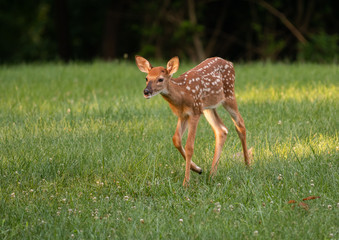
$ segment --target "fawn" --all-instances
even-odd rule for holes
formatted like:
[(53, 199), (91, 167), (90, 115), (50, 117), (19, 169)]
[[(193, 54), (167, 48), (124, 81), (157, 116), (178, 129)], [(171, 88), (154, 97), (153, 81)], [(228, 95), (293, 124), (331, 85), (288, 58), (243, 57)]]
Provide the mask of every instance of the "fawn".
[[(242, 145), (245, 162), (247, 166), (251, 165), (246, 143), (246, 131), (244, 122), (238, 110), (234, 90), (235, 74), (233, 64), (230, 62), (218, 57), (208, 58), (192, 69), (184, 73), (177, 78), (172, 78), (172, 75), (179, 69), (179, 57), (173, 57), (167, 64), (167, 68), (161, 67), (152, 67), (148, 60), (140, 56), (135, 56), (136, 63), (141, 72), (147, 73), (146, 82), (146, 87), (144, 90), (144, 97), (148, 99), (159, 94), (167, 101), (174, 114), (179, 118), (173, 140), (174, 145), (179, 151), (186, 161), (185, 176), (183, 186), (188, 186), (190, 177), (190, 170), (202, 174), (202, 169), (195, 164), (192, 160), (196, 132), (199, 119), (202, 113), (204, 115), (214, 131), (216, 141), (215, 150), (210, 174), (211, 178), (215, 175), (217, 168), (220, 156), (228, 131), (216, 111), (217, 106), (222, 104), (231, 116)], [(188, 126), (188, 135), (185, 150), (182, 145), (182, 137)]]

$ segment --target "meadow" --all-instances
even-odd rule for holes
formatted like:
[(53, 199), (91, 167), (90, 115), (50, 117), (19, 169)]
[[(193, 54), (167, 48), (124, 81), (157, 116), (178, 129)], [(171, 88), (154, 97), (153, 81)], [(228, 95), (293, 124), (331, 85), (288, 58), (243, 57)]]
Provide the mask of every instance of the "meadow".
[[(145, 84), (145, 74), (140, 72), (133, 62), (62, 63), (25, 64), (0, 67), (0, 239), (332, 239), (339, 239), (339, 141), (338, 136), (339, 68), (336, 64), (278, 63), (257, 63), (235, 64), (237, 102), (247, 128), (248, 146), (253, 147), (254, 156), (251, 169), (246, 168), (242, 158), (236, 154), (241, 151), (241, 144), (228, 113), (221, 106), (217, 111), (230, 131), (223, 150), (216, 177), (210, 180), (208, 175), (214, 152), (214, 134), (204, 117), (199, 122), (193, 159), (203, 170), (202, 176), (192, 172), (190, 186), (187, 190), (181, 186), (184, 176), (184, 161), (171, 142), (176, 126), (176, 118), (160, 95), (148, 100), (144, 99), (142, 92)], [(189, 69), (194, 64), (184, 62), (175, 77)], [(303, 201), (310, 196), (321, 197)]]

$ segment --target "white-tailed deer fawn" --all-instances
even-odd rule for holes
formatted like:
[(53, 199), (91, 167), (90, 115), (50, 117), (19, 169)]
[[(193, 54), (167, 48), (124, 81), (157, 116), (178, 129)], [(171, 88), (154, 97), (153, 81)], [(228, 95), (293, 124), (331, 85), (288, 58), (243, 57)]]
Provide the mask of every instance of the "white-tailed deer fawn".
[[(219, 159), (228, 131), (216, 111), (217, 106), (221, 104), (228, 111), (231, 116), (242, 144), (243, 152), (246, 165), (250, 165), (250, 159), (246, 144), (246, 131), (244, 122), (238, 110), (234, 90), (235, 73), (232, 63), (218, 57), (211, 58), (207, 59), (192, 69), (184, 73), (177, 78), (172, 78), (172, 75), (178, 70), (179, 64), (178, 56), (173, 58), (167, 63), (167, 68), (161, 67), (154, 67), (144, 58), (140, 56), (135, 56), (136, 63), (140, 71), (147, 73), (146, 82), (146, 87), (144, 90), (144, 97), (148, 99), (160, 93), (165, 100), (169, 103), (171, 109), (178, 118), (178, 121), (173, 140), (174, 145), (179, 151), (186, 161), (185, 177), (183, 185), (187, 187), (190, 177), (190, 169), (198, 173), (202, 173), (202, 169), (195, 164), (192, 160), (196, 131), (200, 115), (203, 113), (207, 120), (212, 127), (215, 135), (216, 143), (214, 156), (210, 173), (211, 177), (216, 173)], [(188, 135), (185, 148), (182, 145), (182, 137), (188, 126)]]

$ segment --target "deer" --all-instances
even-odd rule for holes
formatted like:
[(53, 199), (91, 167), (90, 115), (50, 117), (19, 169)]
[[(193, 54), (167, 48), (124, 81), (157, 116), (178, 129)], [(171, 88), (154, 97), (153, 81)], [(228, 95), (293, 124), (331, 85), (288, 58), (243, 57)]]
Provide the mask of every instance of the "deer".
[[(206, 59), (195, 67), (176, 78), (171, 77), (177, 72), (179, 65), (179, 57), (172, 57), (168, 62), (166, 68), (161, 66), (153, 67), (147, 59), (137, 55), (135, 57), (136, 64), (140, 71), (146, 73), (146, 87), (143, 91), (144, 96), (147, 100), (159, 94), (168, 102), (172, 111), (178, 118), (176, 129), (172, 140), (174, 145), (178, 150), (186, 162), (185, 175), (183, 186), (188, 187), (190, 179), (190, 170), (200, 174), (202, 173), (202, 169), (193, 162), (192, 159), (197, 128), (200, 117), (203, 114), (214, 131), (215, 139), (215, 148), (214, 155), (210, 172), (210, 177), (215, 176), (224, 143), (228, 134), (228, 130), (217, 113), (216, 108), (221, 104), (230, 115), (234, 124), (242, 145), (243, 154), (246, 166), (250, 166), (250, 160), (249, 153), (246, 142), (246, 130), (243, 118), (239, 112), (234, 91), (235, 73), (233, 63), (218, 57), (214, 57)], [(188, 127), (188, 133), (185, 148), (182, 145), (182, 137)]]

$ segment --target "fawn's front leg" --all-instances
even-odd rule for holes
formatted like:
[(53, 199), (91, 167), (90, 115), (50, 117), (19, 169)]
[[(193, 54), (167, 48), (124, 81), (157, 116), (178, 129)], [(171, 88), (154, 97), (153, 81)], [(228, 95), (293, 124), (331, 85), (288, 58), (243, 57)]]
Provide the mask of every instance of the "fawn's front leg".
[(186, 163), (185, 174), (185, 178), (183, 182), (183, 186), (186, 187), (188, 186), (190, 177), (190, 169), (192, 162), (191, 158), (192, 159), (194, 148), (194, 142), (196, 134), (196, 132), (200, 116), (201, 115), (193, 115), (188, 117), (188, 135), (185, 147), (185, 155)]
[[(183, 135), (187, 128), (188, 119), (186, 118), (178, 118), (178, 122), (177, 124), (176, 131), (173, 137), (173, 143), (175, 147), (176, 147), (186, 161), (186, 154), (184, 149), (182, 145), (182, 139)], [(196, 165), (192, 160), (191, 162), (190, 169), (200, 174), (202, 173), (202, 169)]]

